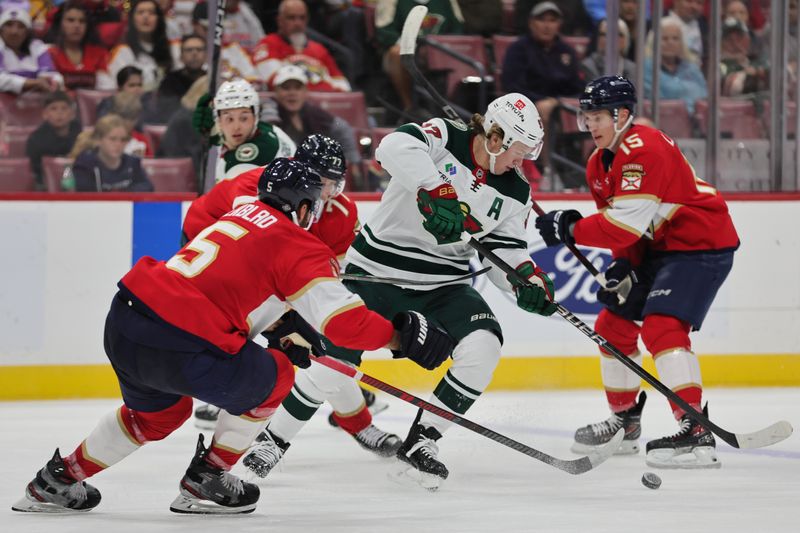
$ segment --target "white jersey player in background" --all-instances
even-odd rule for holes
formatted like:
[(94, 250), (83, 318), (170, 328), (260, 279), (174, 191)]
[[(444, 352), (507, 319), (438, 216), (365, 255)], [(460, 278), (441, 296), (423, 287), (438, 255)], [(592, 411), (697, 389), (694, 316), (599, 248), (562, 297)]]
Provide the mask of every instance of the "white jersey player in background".
[[(440, 407), (464, 414), (489, 384), (500, 357), (502, 330), (489, 306), (467, 282), (448, 282), (453, 277), (469, 273), (469, 262), (476, 252), (461, 238), (465, 232), (484, 243), (533, 283), (515, 287), (500, 271), (489, 271), (489, 278), (501, 289), (515, 292), (519, 307), (546, 316), (554, 313), (553, 286), (548, 276), (533, 263), (527, 251), (526, 226), (531, 207), (529, 182), (516, 171), (525, 159), (536, 159), (542, 148), (543, 130), (538, 113), (531, 100), (515, 92), (492, 101), (484, 117), (476, 113), (468, 127), (449, 120), (433, 119), (421, 125), (406, 124), (384, 138), (376, 152), (378, 160), (392, 177), (378, 208), (347, 251), (348, 273), (440, 282), (436, 285), (408, 287), (347, 281), (348, 288), (361, 296), (371, 310), (392, 317), (395, 308), (406, 306), (426, 314), (457, 341), (452, 366), (436, 388), (430, 401)], [(438, 460), (437, 442), (451, 423), (421, 410), (397, 453), (402, 477), (408, 476), (432, 491), (449, 475), (446, 466)], [(316, 410), (324, 399), (324, 387), (299, 391), (296, 384), (263, 435), (260, 447), (278, 452), (274, 455), (255, 451), (243, 461), (263, 473), (280, 460), (280, 443), (269, 439), (270, 431), (291, 429), (294, 435), (309, 417), (307, 410)], [(362, 354), (326, 343), (328, 355), (359, 365)], [(326, 384), (332, 372), (323, 366), (314, 365), (306, 372), (311, 383)], [(260, 465), (252, 459), (272, 457), (272, 465)]]

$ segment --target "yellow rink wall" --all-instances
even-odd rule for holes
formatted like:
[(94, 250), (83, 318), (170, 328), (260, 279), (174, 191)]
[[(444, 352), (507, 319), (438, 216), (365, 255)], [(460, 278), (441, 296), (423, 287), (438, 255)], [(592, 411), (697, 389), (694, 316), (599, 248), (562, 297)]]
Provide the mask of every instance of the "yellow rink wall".
[[(119, 397), (118, 385), (103, 350), (103, 324), (118, 281), (143, 254), (165, 259), (177, 251), (182, 217), (190, 202), (166, 196), (62, 195), (70, 201), (46, 201), (41, 194), (6, 202), (0, 197), (0, 400)], [(796, 231), (796, 215), (800, 210), (800, 195), (747, 196), (727, 200), (742, 243), (735, 256), (733, 269), (715, 299), (701, 331), (691, 335), (693, 349), (699, 354), (705, 386), (800, 386), (800, 232)], [(483, 275), (473, 284), (486, 300), (503, 328), (503, 356), (489, 388), (495, 390), (601, 388), (599, 362), (594, 344), (559, 316), (545, 318), (519, 310), (510, 294), (497, 288)], [(529, 251), (534, 259), (554, 277), (556, 299), (591, 326), (597, 315), (596, 282), (565, 248), (546, 248), (532, 224), (528, 224)], [(386, 351), (366, 355), (363, 370), (401, 389), (431, 391), (445, 370), (427, 373), (408, 361), (392, 361)], [(536, 199), (546, 210), (572, 208), (588, 214), (596, 208), (586, 195), (540, 196)], [(588, 248), (583, 251), (600, 271), (611, 261), (607, 251)], [(367, 221), (379, 205), (373, 201), (358, 202), (360, 218)], [(645, 368), (654, 373), (652, 361), (645, 356)]]
[[(120, 396), (116, 376), (109, 365), (48, 366), (0, 366), (0, 400), (26, 400), (80, 398), (112, 398)], [(488, 390), (535, 390), (589, 388), (601, 388), (599, 357), (515, 357), (502, 359)], [(705, 387), (790, 386), (800, 386), (800, 354), (711, 355), (699, 356)], [(449, 365), (445, 365), (433, 372), (427, 372), (410, 362), (379, 359), (364, 361), (361, 370), (398, 388), (411, 391), (432, 390)], [(652, 374), (657, 375), (651, 358), (645, 358), (643, 367)]]

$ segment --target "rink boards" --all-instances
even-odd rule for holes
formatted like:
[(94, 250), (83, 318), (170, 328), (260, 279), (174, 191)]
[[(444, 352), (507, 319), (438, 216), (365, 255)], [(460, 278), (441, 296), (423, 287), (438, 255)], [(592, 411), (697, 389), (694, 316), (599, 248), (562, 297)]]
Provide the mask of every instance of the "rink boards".
[[(140, 196), (141, 201), (0, 201), (0, 233), (3, 250), (0, 271), (0, 399), (26, 399), (72, 397), (105, 397), (118, 395), (118, 386), (102, 350), (103, 321), (118, 280), (143, 254), (166, 259), (178, 248), (181, 218), (189, 203), (165, 197), (155, 202)], [(730, 276), (714, 303), (702, 331), (693, 335), (694, 350), (699, 353), (706, 386), (800, 385), (800, 239), (795, 225), (800, 199), (798, 195), (780, 198), (752, 197), (728, 199), (742, 243)], [(503, 356), (491, 386), (496, 389), (525, 389), (599, 387), (599, 365), (595, 344), (558, 316), (544, 318), (518, 310), (511, 297), (497, 290), (484, 276), (475, 282), (503, 326), (505, 341)], [(566, 249), (546, 249), (530, 223), (531, 256), (554, 277), (558, 300), (590, 325), (600, 308), (595, 297), (596, 283)], [(369, 354), (362, 369), (401, 387), (422, 388), (432, 385), (441, 373), (421, 372), (405, 361), (392, 361), (387, 351)], [(539, 200), (545, 209), (574, 208), (586, 214), (595, 210), (592, 202), (563, 195), (554, 199)], [(603, 250), (583, 249), (601, 271), (611, 257)], [(358, 202), (362, 221), (367, 221), (377, 202)], [(645, 366), (655, 371), (648, 357)]]

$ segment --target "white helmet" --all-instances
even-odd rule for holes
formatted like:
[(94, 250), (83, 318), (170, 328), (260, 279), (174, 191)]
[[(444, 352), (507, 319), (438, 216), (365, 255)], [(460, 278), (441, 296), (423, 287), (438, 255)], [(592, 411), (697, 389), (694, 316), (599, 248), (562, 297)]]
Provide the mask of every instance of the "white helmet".
[(492, 125), (496, 124), (503, 130), (504, 136), (501, 148), (506, 151), (516, 140), (534, 149), (527, 155), (525, 159), (537, 159), (542, 149), (544, 133), (542, 122), (537, 109), (530, 99), (519, 93), (510, 93), (496, 99), (490, 103), (484, 117), (484, 131), (488, 132)]
[(257, 122), (259, 117), (260, 105), (259, 96), (250, 83), (242, 79), (235, 79), (221, 84), (214, 98), (214, 104), (215, 116), (219, 116), (220, 111), (229, 109), (244, 108), (252, 108)]

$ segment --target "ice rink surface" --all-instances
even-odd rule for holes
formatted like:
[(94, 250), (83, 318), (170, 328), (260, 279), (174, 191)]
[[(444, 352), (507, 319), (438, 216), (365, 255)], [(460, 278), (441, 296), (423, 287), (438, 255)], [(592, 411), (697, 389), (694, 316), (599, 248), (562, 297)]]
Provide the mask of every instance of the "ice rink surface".
[[(796, 434), (780, 444), (761, 450), (742, 451), (717, 443), (722, 469), (693, 471), (655, 470), (646, 467), (642, 450), (638, 456), (616, 457), (588, 473), (574, 477), (457, 426), (451, 429), (440, 442), (440, 457), (450, 469), (450, 477), (438, 493), (396, 484), (387, 477), (393, 463), (367, 454), (345, 433), (328, 425), (325, 407), (293, 441), (280, 470), (272, 473), (261, 485), (261, 498), (254, 514), (229, 517), (184, 516), (171, 513), (167, 508), (177, 493), (177, 485), (193, 454), (197, 433), (190, 420), (167, 440), (151, 444), (89, 481), (101, 490), (103, 500), (95, 510), (81, 515), (38, 515), (12, 512), (9, 507), (22, 496), (26, 484), (59, 446), (66, 456), (93, 427), (98, 416), (119, 406), (118, 400), (0, 403), (0, 470), (1, 532), (107, 532), (111, 533), (180, 532), (242, 533), (247, 532), (629, 532), (771, 532), (800, 532), (800, 435)], [(604, 396), (597, 390), (520, 393), (486, 393), (467, 415), (470, 419), (552, 455), (574, 459), (569, 449), (574, 428), (607, 417)], [(711, 419), (729, 431), (752, 432), (784, 418), (800, 430), (800, 389), (707, 389)], [(677, 426), (668, 411), (666, 400), (651, 390), (644, 412), (642, 449), (646, 440), (677, 432)], [(377, 426), (404, 435), (415, 412), (411, 406), (382, 394), (392, 407), (374, 418)], [(645, 471), (655, 471), (664, 481), (659, 491), (646, 488), (639, 481)]]

